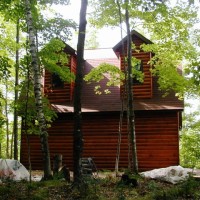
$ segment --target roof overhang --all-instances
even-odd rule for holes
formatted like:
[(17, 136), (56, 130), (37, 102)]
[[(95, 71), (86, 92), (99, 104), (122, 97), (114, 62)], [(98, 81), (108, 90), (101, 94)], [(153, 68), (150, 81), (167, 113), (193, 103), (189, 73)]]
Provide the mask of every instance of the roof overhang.
[[(153, 44), (153, 42), (148, 39), (136, 31), (134, 30), (132, 30), (131, 33), (132, 37), (134, 35), (141, 39), (143, 41), (145, 42), (143, 43), (149, 44)], [(127, 40), (127, 36), (125, 37), (118, 43), (113, 47), (113, 51), (117, 53), (118, 51)]]

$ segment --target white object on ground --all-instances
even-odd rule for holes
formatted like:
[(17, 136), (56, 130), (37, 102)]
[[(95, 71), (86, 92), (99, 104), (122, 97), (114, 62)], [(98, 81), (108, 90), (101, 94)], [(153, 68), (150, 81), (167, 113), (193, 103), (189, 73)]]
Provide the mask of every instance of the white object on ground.
[(16, 181), (25, 180), (29, 180), (29, 176), (30, 176), (28, 171), (19, 161), (10, 159), (0, 159), (0, 179), (10, 179)]
[(192, 172), (192, 169), (187, 169), (180, 166), (172, 166), (165, 168), (155, 169), (153, 170), (140, 173), (143, 177), (153, 179), (157, 179), (163, 181), (170, 182), (168, 183), (176, 184), (182, 181), (187, 179)]

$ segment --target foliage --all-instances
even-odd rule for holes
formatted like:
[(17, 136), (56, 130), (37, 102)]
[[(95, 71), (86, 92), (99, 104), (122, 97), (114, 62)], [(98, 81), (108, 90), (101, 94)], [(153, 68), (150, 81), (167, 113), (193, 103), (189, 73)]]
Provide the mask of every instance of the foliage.
[(1, 57), (0, 55), (0, 74), (1, 80), (2, 78), (6, 80), (7, 79), (8, 79), (11, 73), (10, 71), (11, 65), (9, 63), (10, 59), (7, 57)]
[[(27, 82), (20, 83), (24, 86), (21, 93), (21, 96), (18, 103), (17, 109), (23, 119), (26, 117), (26, 124), (28, 128), (27, 132), (30, 134), (39, 134), (39, 124), (37, 120), (37, 115), (36, 110), (35, 99), (33, 89), (33, 84), (30, 83), (30, 87), (28, 92), (29, 94), (28, 101), (26, 98), (26, 94), (27, 90), (26, 85), (27, 87)], [(43, 97), (42, 101), (43, 101), (45, 119), (47, 124), (47, 127), (50, 127), (52, 122), (57, 116), (55, 112), (55, 111), (52, 110), (48, 100), (47, 98)], [(26, 115), (24, 111), (26, 109), (26, 105), (27, 103), (28, 110)]]
[(181, 136), (181, 149), (180, 153), (181, 165), (185, 167), (198, 168), (200, 168), (200, 152), (199, 148), (200, 142), (200, 136), (199, 132), (197, 133), (195, 133), (191, 131), (190, 133), (183, 133)]
[[(101, 63), (98, 67), (94, 68), (86, 75), (85, 74), (84, 80), (88, 82), (88, 83), (95, 82), (99, 83), (99, 82), (105, 78), (107, 78), (107, 82), (106, 85), (109, 86), (119, 86), (122, 82), (124, 79), (124, 74), (119, 68), (114, 65), (113, 65), (106, 63)], [(102, 92), (100, 91), (101, 87), (102, 86), (98, 85), (95, 88), (96, 95), (97, 94), (101, 94)], [(105, 89), (104, 91), (106, 94), (109, 93), (109, 89)]]
[(45, 5), (50, 4), (50, 5), (55, 4), (68, 5), (70, 1), (68, 0), (40, 0), (40, 3)]
[(129, 200), (133, 199), (138, 200), (153, 200), (160, 199), (164, 200), (179, 199), (199, 199), (200, 191), (199, 193), (200, 186), (199, 182), (195, 180), (191, 177), (187, 180), (181, 183), (176, 185), (172, 185), (167, 183), (160, 182), (160, 181), (140, 179), (139, 181), (139, 185), (135, 188), (125, 185), (118, 185), (119, 179), (110, 175), (102, 178), (95, 179), (91, 177), (85, 177), (82, 183), (79, 188), (75, 187), (70, 184), (60, 180), (54, 180), (43, 182), (35, 182), (29, 183), (25, 181), (18, 182), (6, 181), (1, 185), (0, 190), (0, 195), (2, 200), (19, 199), (28, 199), (33, 200), (40, 199), (64, 199), (68, 200), (72, 199), (93, 200), (91, 199), (102, 200), (106, 199), (115, 200)]
[[(3, 20), (0, 28), (1, 36), (0, 55), (0, 88), (1, 86), (0, 93), (0, 112), (1, 110), (0, 118), (0, 141), (1, 147), (0, 151), (1, 157), (6, 157), (10, 156), (10, 145), (9, 141), (11, 140), (11, 131), (8, 130), (12, 128), (12, 123), (9, 123), (10, 119), (8, 118), (10, 113), (12, 112), (12, 100), (11, 93), (12, 95), (13, 82), (12, 78), (13, 74), (13, 69), (14, 63), (11, 57), (15, 47), (12, 47), (13, 43), (13, 38), (12, 40), (13, 32), (8, 32), (11, 31), (11, 27), (13, 28), (12, 24), (8, 24), (4, 21)], [(7, 37), (2, 37), (5, 36)]]
[[(17, 182), (10, 181), (6, 181), (0, 188), (0, 195), (2, 200), (16, 199), (20, 199), (40, 200), (44, 200), (51, 196), (51, 193), (55, 191), (55, 193), (59, 192), (61, 190), (67, 188), (66, 183), (61, 181), (59, 181), (53, 180), (55, 181), (39, 182), (35, 182), (29, 183), (25, 181)], [(63, 195), (64, 191), (63, 191), (58, 194), (59, 195)], [(56, 199), (56, 194), (52, 196), (55, 197)]]
[(97, 33), (98, 33), (97, 29), (95, 29), (90, 27), (89, 29), (90, 30), (86, 32), (87, 36), (85, 43), (85, 49), (97, 49), (99, 46), (99, 42), (97, 40)]
[(73, 20), (69, 20), (63, 19), (61, 15), (55, 14), (56, 15), (52, 18), (48, 18), (46, 19), (43, 15), (39, 16), (39, 24), (37, 24), (37, 30), (39, 34), (40, 44), (44, 44), (50, 41), (50, 40), (54, 38), (58, 38), (64, 41), (68, 41), (71, 35), (71, 29), (76, 29), (76, 24)]
[(199, 186), (200, 186), (198, 182), (193, 179), (191, 176), (188, 180), (174, 187), (172, 187), (169, 189), (161, 188), (152, 194), (152, 199), (158, 200), (161, 199), (166, 200), (177, 199), (181, 197), (186, 199), (190, 198), (193, 199), (198, 199), (200, 194), (197, 190), (198, 190)]
[(40, 58), (40, 60), (43, 67), (44, 65), (46, 69), (52, 73), (55, 73), (59, 75), (61, 79), (65, 82), (72, 82), (70, 81), (74, 80), (74, 74), (70, 72), (70, 68), (68, 67), (67, 66), (69, 61), (67, 55), (64, 51), (66, 44), (62, 41), (60, 39), (54, 38), (55, 39), (51, 39), (51, 41), (45, 45), (43, 49), (39, 52)]
[(1, 129), (6, 120), (5, 117), (3, 113), (3, 106), (4, 102), (3, 101), (3, 97), (1, 93), (0, 94), (0, 127)]
[[(180, 73), (181, 70), (176, 67), (181, 66), (184, 60), (184, 68), (186, 68), (195, 75), (194, 80), (198, 79), (198, 73), (197, 69), (199, 65), (198, 57), (199, 58), (198, 48), (199, 44), (199, 29), (194, 25), (198, 23), (197, 7), (189, 1), (179, 1), (176, 5), (171, 5), (169, 1), (155, 1), (148, 0), (144, 1), (130, 1), (128, 7), (130, 15), (130, 21), (132, 28), (137, 30), (145, 35), (149, 35), (146, 38), (150, 38), (153, 44), (143, 45), (141, 47), (144, 51), (153, 53), (153, 56), (149, 63), (153, 66), (152, 70), (152, 74), (159, 77), (158, 81), (160, 88), (168, 93), (173, 89), (181, 98), (187, 90), (194, 90), (192, 86), (194, 86), (194, 81), (189, 83)], [(91, 4), (93, 5), (93, 11), (90, 18), (92, 24), (98, 27), (107, 26), (118, 26), (120, 22), (119, 10), (118, 5), (120, 6), (122, 21), (122, 25), (124, 24), (126, 3), (120, 0), (116, 1), (107, 0), (101, 1), (91, 0)]]
[[(200, 95), (199, 90), (200, 92), (199, 88), (200, 84), (200, 77), (199, 73), (200, 67), (200, 52), (195, 56), (197, 57), (193, 58), (192, 63), (187, 66), (186, 65), (185, 72), (186, 76), (188, 77), (189, 81), (188, 85), (190, 89), (187, 93), (187, 94), (192, 95), (190, 94), (195, 94), (199, 96)], [(200, 42), (197, 42), (198, 45), (200, 45)], [(198, 37), (200, 38), (200, 32)]]
[[(1, 21), (0, 30), (0, 38), (1, 42), (0, 47), (0, 82), (4, 78), (9, 78), (8, 82), (13, 81), (13, 74), (15, 65), (14, 60), (17, 60), (16, 50), (19, 50), (19, 57), (20, 61), (19, 72), (20, 78), (19, 82), (24, 81), (27, 76), (27, 68), (31, 66), (31, 61), (30, 54), (28, 54), (28, 43), (25, 42), (24, 36), (27, 32), (27, 26), (26, 11), (25, 1), (15, 0), (6, 0), (0, 2), (0, 23)], [(41, 52), (37, 55), (41, 56), (40, 60), (42, 65), (41, 69), (42, 71), (45, 64), (50, 68), (64, 79), (70, 82), (74, 77), (74, 75), (70, 73), (68, 67), (55, 67), (57, 61), (60, 60), (64, 66), (64, 53), (60, 51), (62, 53), (53, 54), (53, 50), (59, 45), (63, 48), (65, 47), (63, 42), (56, 45), (55, 39), (53, 42), (50, 40), (56, 37), (65, 41), (69, 40), (71, 33), (71, 29), (76, 27), (76, 23), (72, 20), (68, 20), (64, 19), (60, 14), (53, 12), (52, 5), (61, 3), (66, 6), (70, 1), (62, 0), (43, 0), (39, 1), (35, 0), (30, 2), (31, 11), (33, 15), (33, 23), (37, 36), (35, 39), (38, 43), (37, 50)], [(46, 119), (49, 125), (51, 120), (55, 114), (46, 108), (50, 108), (49, 103), (43, 100), (45, 107), (45, 114), (47, 114)], [(33, 126), (32, 132), (37, 132), (38, 126), (34, 127), (35, 122), (38, 123), (36, 119), (35, 110), (30, 110), (34, 112), (29, 114), (30, 125)], [(14, 92), (20, 92), (21, 86), (13, 87), (8, 86), (9, 91), (8, 95), (12, 98), (14, 97)], [(24, 109), (25, 102), (18, 101), (18, 104), (23, 104), (20, 106), (12, 102), (8, 102), (8, 108), (13, 112), (11, 109), (15, 108), (17, 106)], [(19, 33), (19, 43), (17, 43), (16, 38), (16, 26), (19, 22), (20, 35)], [(34, 100), (33, 95), (29, 101), (34, 105)], [(51, 17), (48, 17), (47, 12), (50, 12)], [(65, 64), (67, 64), (66, 54), (65, 56)], [(51, 52), (49, 45), (54, 45), (53, 47), (51, 46)], [(48, 41), (50, 44), (45, 45)], [(35, 107), (29, 105), (31, 108)], [(56, 61), (56, 56), (58, 57)]]
[(138, 82), (142, 83), (144, 79), (144, 73), (140, 70), (138, 66), (141, 66), (141, 60), (136, 59), (138, 58), (133, 57), (131, 58), (132, 72), (132, 78), (136, 79)]
[[(158, 75), (159, 79), (158, 81), (161, 89), (166, 91), (173, 89), (182, 96), (188, 90), (188, 86), (187, 79), (181, 76), (180, 72), (183, 67), (183, 61), (187, 60), (187, 64), (192, 62), (193, 59), (196, 58), (197, 50), (194, 44), (190, 39), (195, 35), (190, 31), (193, 29), (193, 25), (197, 23), (197, 12), (195, 7), (186, 4), (183, 6), (182, 4), (178, 4), (173, 7), (163, 5), (159, 7), (152, 12), (147, 12), (147, 16), (143, 18), (145, 19), (144, 27), (148, 29), (152, 39), (156, 43), (148, 45), (144, 45), (142, 46), (145, 51), (150, 51), (155, 54), (153, 58), (150, 62), (154, 67), (151, 72), (155, 75)], [(178, 71), (177, 66), (179, 66)]]
[[(101, 63), (100, 65), (94, 68), (86, 75), (85, 74), (84, 80), (88, 82), (89, 85), (91, 82), (95, 82), (98, 83), (103, 80), (106, 79), (106, 86), (108, 86), (108, 88), (103, 91), (102, 91), (101, 92), (101, 87), (100, 85), (96, 85), (94, 89), (95, 93), (100, 95), (103, 92), (106, 94), (108, 94), (110, 93), (109, 88), (109, 86), (119, 86), (123, 84), (124, 84), (125, 77), (125, 73), (127, 73), (122, 71), (116, 66), (108, 63)], [(141, 61), (137, 59), (134, 57), (133, 56), (131, 61), (132, 65), (132, 77), (138, 81), (141, 82), (143, 82), (144, 76), (143, 72), (137, 69), (137, 66), (141, 64)]]
[(200, 133), (199, 135), (200, 129), (199, 112), (199, 108), (198, 111), (190, 113), (185, 113), (183, 117), (183, 126), (180, 137), (180, 161), (182, 166), (187, 167), (196, 168), (200, 168), (200, 148), (199, 150), (200, 142)]

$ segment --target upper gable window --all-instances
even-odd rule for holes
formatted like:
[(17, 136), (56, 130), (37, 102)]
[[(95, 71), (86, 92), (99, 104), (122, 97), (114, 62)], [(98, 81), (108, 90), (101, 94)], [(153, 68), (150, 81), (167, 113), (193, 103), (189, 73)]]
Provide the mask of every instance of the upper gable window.
[[(52, 83), (50, 84), (52, 84), (52, 88), (57, 89), (55, 88), (60, 89), (64, 88), (64, 82), (57, 73), (52, 73), (51, 79)], [(60, 63), (62, 62), (57, 62), (57, 65), (63, 70), (62, 68), (64, 67), (64, 68), (68, 67), (66, 68), (70, 68), (70, 62), (64, 64), (64, 65)], [(69, 57), (66, 58), (69, 60)]]
[(52, 75), (52, 88), (64, 88), (64, 83), (61, 78), (60, 78), (58, 74), (54, 73)]
[(144, 77), (143, 70), (143, 62), (144, 61), (141, 60), (137, 61), (137, 62), (133, 68), (133, 84), (135, 85), (142, 84), (143, 82)]

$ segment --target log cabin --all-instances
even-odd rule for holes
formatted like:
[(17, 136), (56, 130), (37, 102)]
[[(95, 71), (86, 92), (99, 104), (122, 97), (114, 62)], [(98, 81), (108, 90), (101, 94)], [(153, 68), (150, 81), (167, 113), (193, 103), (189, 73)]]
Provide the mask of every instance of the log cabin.
[[(143, 83), (133, 85), (134, 106), (137, 150), (139, 171), (145, 171), (157, 168), (166, 167), (179, 164), (179, 131), (181, 127), (181, 116), (183, 109), (183, 101), (179, 100), (172, 91), (168, 96), (163, 97), (163, 92), (158, 89), (157, 77), (151, 75), (149, 61), (153, 55), (151, 52), (143, 52), (142, 50), (138, 52), (133, 51), (133, 56), (141, 60), (144, 77)], [(82, 127), (84, 143), (83, 157), (92, 157), (98, 169), (107, 169), (111, 170), (115, 169), (115, 165), (119, 135), (119, 125), (120, 113), (122, 109), (122, 94), (124, 90), (124, 86), (109, 86), (110, 94), (101, 93), (101, 95), (95, 94), (94, 89), (96, 83), (89, 84), (84, 81), (82, 91)], [(49, 138), (48, 136), (51, 160), (55, 154), (63, 154), (63, 163), (72, 170), (73, 164), (73, 97), (74, 83), (64, 83), (59, 81), (58, 77), (53, 76), (50, 72), (45, 71), (44, 80), (44, 91), (57, 115), (56, 119), (48, 130)], [(114, 65), (124, 71), (124, 63), (122, 45), (126, 46), (127, 39), (126, 37), (112, 48), (104, 49), (85, 50), (84, 56), (85, 62), (83, 71), (85, 75), (92, 69), (105, 62)], [(128, 167), (129, 153), (128, 137), (126, 119), (126, 108), (122, 125), (119, 164), (119, 169), (124, 169)], [(40, 142), (38, 136), (33, 135), (30, 137), (32, 169), (42, 169), (42, 163)], [(21, 163), (28, 167), (28, 150), (26, 137), (23, 133), (21, 136), (21, 153), (20, 157)], [(141, 44), (152, 44), (149, 40), (136, 31), (132, 31), (132, 40), (138, 50)], [(68, 65), (72, 72), (76, 73), (76, 51), (67, 45), (65, 51), (70, 57), (70, 61)], [(102, 91), (107, 88), (106, 84), (109, 77), (106, 76), (100, 83)]]

